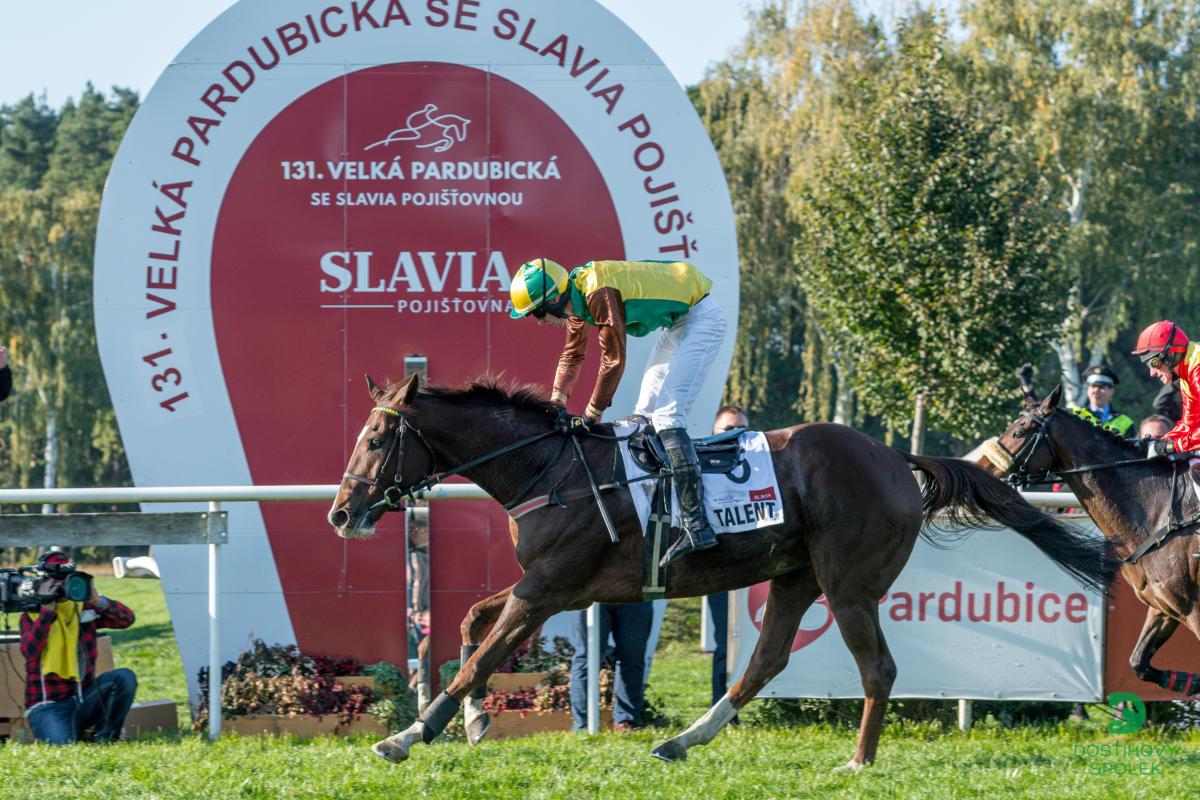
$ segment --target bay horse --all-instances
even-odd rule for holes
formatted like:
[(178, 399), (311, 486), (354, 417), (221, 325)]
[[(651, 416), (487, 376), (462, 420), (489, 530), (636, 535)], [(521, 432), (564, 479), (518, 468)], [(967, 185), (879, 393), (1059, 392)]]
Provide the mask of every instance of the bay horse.
[(1200, 674), (1153, 668), (1150, 660), (1181, 623), (1200, 639), (1200, 559), (1194, 555), (1200, 551), (1200, 506), (1188, 479), (1186, 458), (1144, 458), (1143, 448), (1057, 407), (1062, 395), (1061, 385), (1039, 404), (1026, 404), (1026, 410), (994, 443), (985, 445), (980, 464), (998, 477), (1010, 477), (1015, 484), (1041, 483), (1048, 472), (1058, 473), (1122, 559), (1121, 575), (1147, 609), (1143, 627), (1129, 659), (1133, 672), (1142, 680), (1185, 695), (1200, 695)]
[[(1074, 531), (1029, 505), (1016, 491), (975, 464), (957, 459), (909, 455), (843, 425), (814, 423), (767, 432), (786, 521), (757, 531), (720, 536), (716, 548), (689, 554), (670, 567), (668, 597), (707, 595), (770, 581), (760, 636), (745, 674), (706, 714), (677, 736), (653, 749), (652, 755), (669, 762), (684, 759), (690, 747), (708, 743), (788, 662), (789, 646), (804, 612), (823, 594), (860, 671), (865, 700), (855, 753), (841, 769), (857, 770), (874, 761), (896, 667), (880, 627), (879, 602), (907, 562), (919, 533), (933, 539), (938, 531), (927, 524), (941, 511), (957, 524), (980, 524), (987, 518), (1019, 532), (1085, 586), (1102, 592), (1115, 568), (1102, 541)], [(629, 603), (642, 601), (643, 537), (628, 490), (602, 495), (620, 540), (613, 543), (588, 487), (587, 471), (577, 466), (563, 437), (573, 437), (592, 474), (610, 476), (618, 451), (609, 425), (562, 427), (563, 410), (529, 387), (508, 391), (489, 378), (456, 388), (421, 387), (416, 375), (384, 390), (367, 379), (374, 406), (354, 448), (328, 519), (340, 536), (370, 536), (380, 515), (452, 472), (467, 476), (503, 505), (559, 489), (565, 505), (551, 504), (523, 516), (513, 530), (517, 561), (525, 572), (514, 586), (478, 604), (463, 622), (464, 658), (459, 673), (411, 727), (373, 745), (374, 752), (392, 761), (404, 761), (417, 741), (428, 743), (439, 735), (464, 701), (468, 740), (474, 745), (486, 734), (489, 722), (481, 702), (488, 678), (507, 657), (554, 613), (602, 603)], [(911, 471), (926, 475), (923, 491)]]

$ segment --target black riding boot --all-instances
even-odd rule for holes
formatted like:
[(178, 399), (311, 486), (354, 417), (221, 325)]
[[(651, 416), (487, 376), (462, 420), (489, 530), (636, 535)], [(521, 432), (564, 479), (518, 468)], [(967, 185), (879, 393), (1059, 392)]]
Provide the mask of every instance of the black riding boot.
[(717, 546), (716, 536), (706, 517), (703, 500), (703, 488), (699, 460), (686, 429), (681, 427), (658, 431), (674, 476), (673, 483), (683, 522), (683, 529), (678, 539), (659, 563), (664, 568), (677, 558), (693, 550), (702, 550)]

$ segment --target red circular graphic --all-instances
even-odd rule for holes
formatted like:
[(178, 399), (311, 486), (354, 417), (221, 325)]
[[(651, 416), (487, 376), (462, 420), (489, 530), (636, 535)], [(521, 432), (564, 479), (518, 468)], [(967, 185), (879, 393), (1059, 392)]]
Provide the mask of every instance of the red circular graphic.
[[(814, 611), (823, 614), (823, 620), (818, 626), (805, 628), (802, 619), (789, 650), (793, 653), (813, 643), (827, 630), (832, 626), (834, 619), (825, 596), (821, 595), (815, 602), (806, 616)], [(762, 621), (769, 590), (769, 583), (764, 582), (751, 586), (748, 592), (748, 609), (752, 623), (761, 633)]]
[[(406, 354), (425, 354), (435, 383), (454, 384), (487, 372), (502, 372), (509, 380), (549, 384), (562, 343), (562, 332), (507, 318), (507, 278), (523, 260), (545, 255), (567, 265), (625, 256), (616, 211), (602, 175), (580, 141), (555, 112), (523, 87), (488, 72), (457, 65), (421, 62), (386, 65), (354, 72), (314, 88), (289, 105), (262, 130), (239, 162), (222, 203), (212, 251), (212, 307), (222, 367), (253, 480), (258, 484), (336, 483), (371, 404), (362, 376), (400, 379)], [(264, 504), (263, 513), (297, 638), (305, 648), (402, 662), (407, 656), (404, 632), (404, 546), (393, 522), (371, 540), (346, 543), (334, 536), (316, 504)], [(439, 536), (456, 544), (432, 555), (433, 586), (458, 591), (462, 601), (433, 601), (433, 626), (454, 631), (464, 610), (479, 594), (507, 586), (519, 573), (507, 534), (507, 517), (493, 504), (470, 503), (437, 508)], [(369, 618), (371, 631), (350, 648), (346, 632)], [(575, 397), (585, 403), (591, 386), (580, 385)], [(595, 346), (585, 376), (596, 374)], [(442, 636), (442, 643), (456, 647), (457, 636)]]

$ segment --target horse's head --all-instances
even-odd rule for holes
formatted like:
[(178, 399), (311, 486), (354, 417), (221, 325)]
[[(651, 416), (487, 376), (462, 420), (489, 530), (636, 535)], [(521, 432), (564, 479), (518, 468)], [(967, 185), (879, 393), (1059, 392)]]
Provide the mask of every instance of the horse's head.
[(1055, 465), (1057, 455), (1050, 441), (1047, 426), (1062, 396), (1062, 387), (1058, 386), (1039, 404), (1027, 404), (1026, 409), (1006, 430), (1001, 436), (984, 443), (979, 464), (999, 478), (1008, 476), (1010, 480), (1025, 481), (1030, 474), (1049, 472)]
[(375, 404), (356, 442), (328, 519), (338, 534), (344, 538), (359, 538), (373, 535), (376, 522), (385, 512), (399, 507), (406, 492), (428, 476), (434, 470), (432, 450), (409, 418), (411, 404), (419, 390), (419, 377), (414, 375), (402, 383), (384, 390), (367, 377), (370, 394)]

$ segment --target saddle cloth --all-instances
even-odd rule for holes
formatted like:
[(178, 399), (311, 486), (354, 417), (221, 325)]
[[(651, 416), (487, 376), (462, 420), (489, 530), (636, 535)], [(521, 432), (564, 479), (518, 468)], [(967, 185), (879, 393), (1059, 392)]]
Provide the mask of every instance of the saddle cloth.
[[(706, 513), (716, 533), (721, 534), (744, 532), (782, 523), (784, 519), (782, 502), (766, 436), (761, 432), (746, 431), (738, 439), (740, 453), (737, 465), (729, 473), (707, 472), (702, 475)], [(635, 479), (652, 474), (642, 467), (631, 453), (627, 441), (620, 441), (620, 447), (626, 479), (635, 481), (629, 487), (642, 531), (647, 529), (654, 489), (659, 481)], [(622, 420), (614, 423), (614, 433), (621, 438), (637, 430), (636, 423)], [(672, 503), (672, 527), (681, 527), (681, 520), (678, 504)]]

